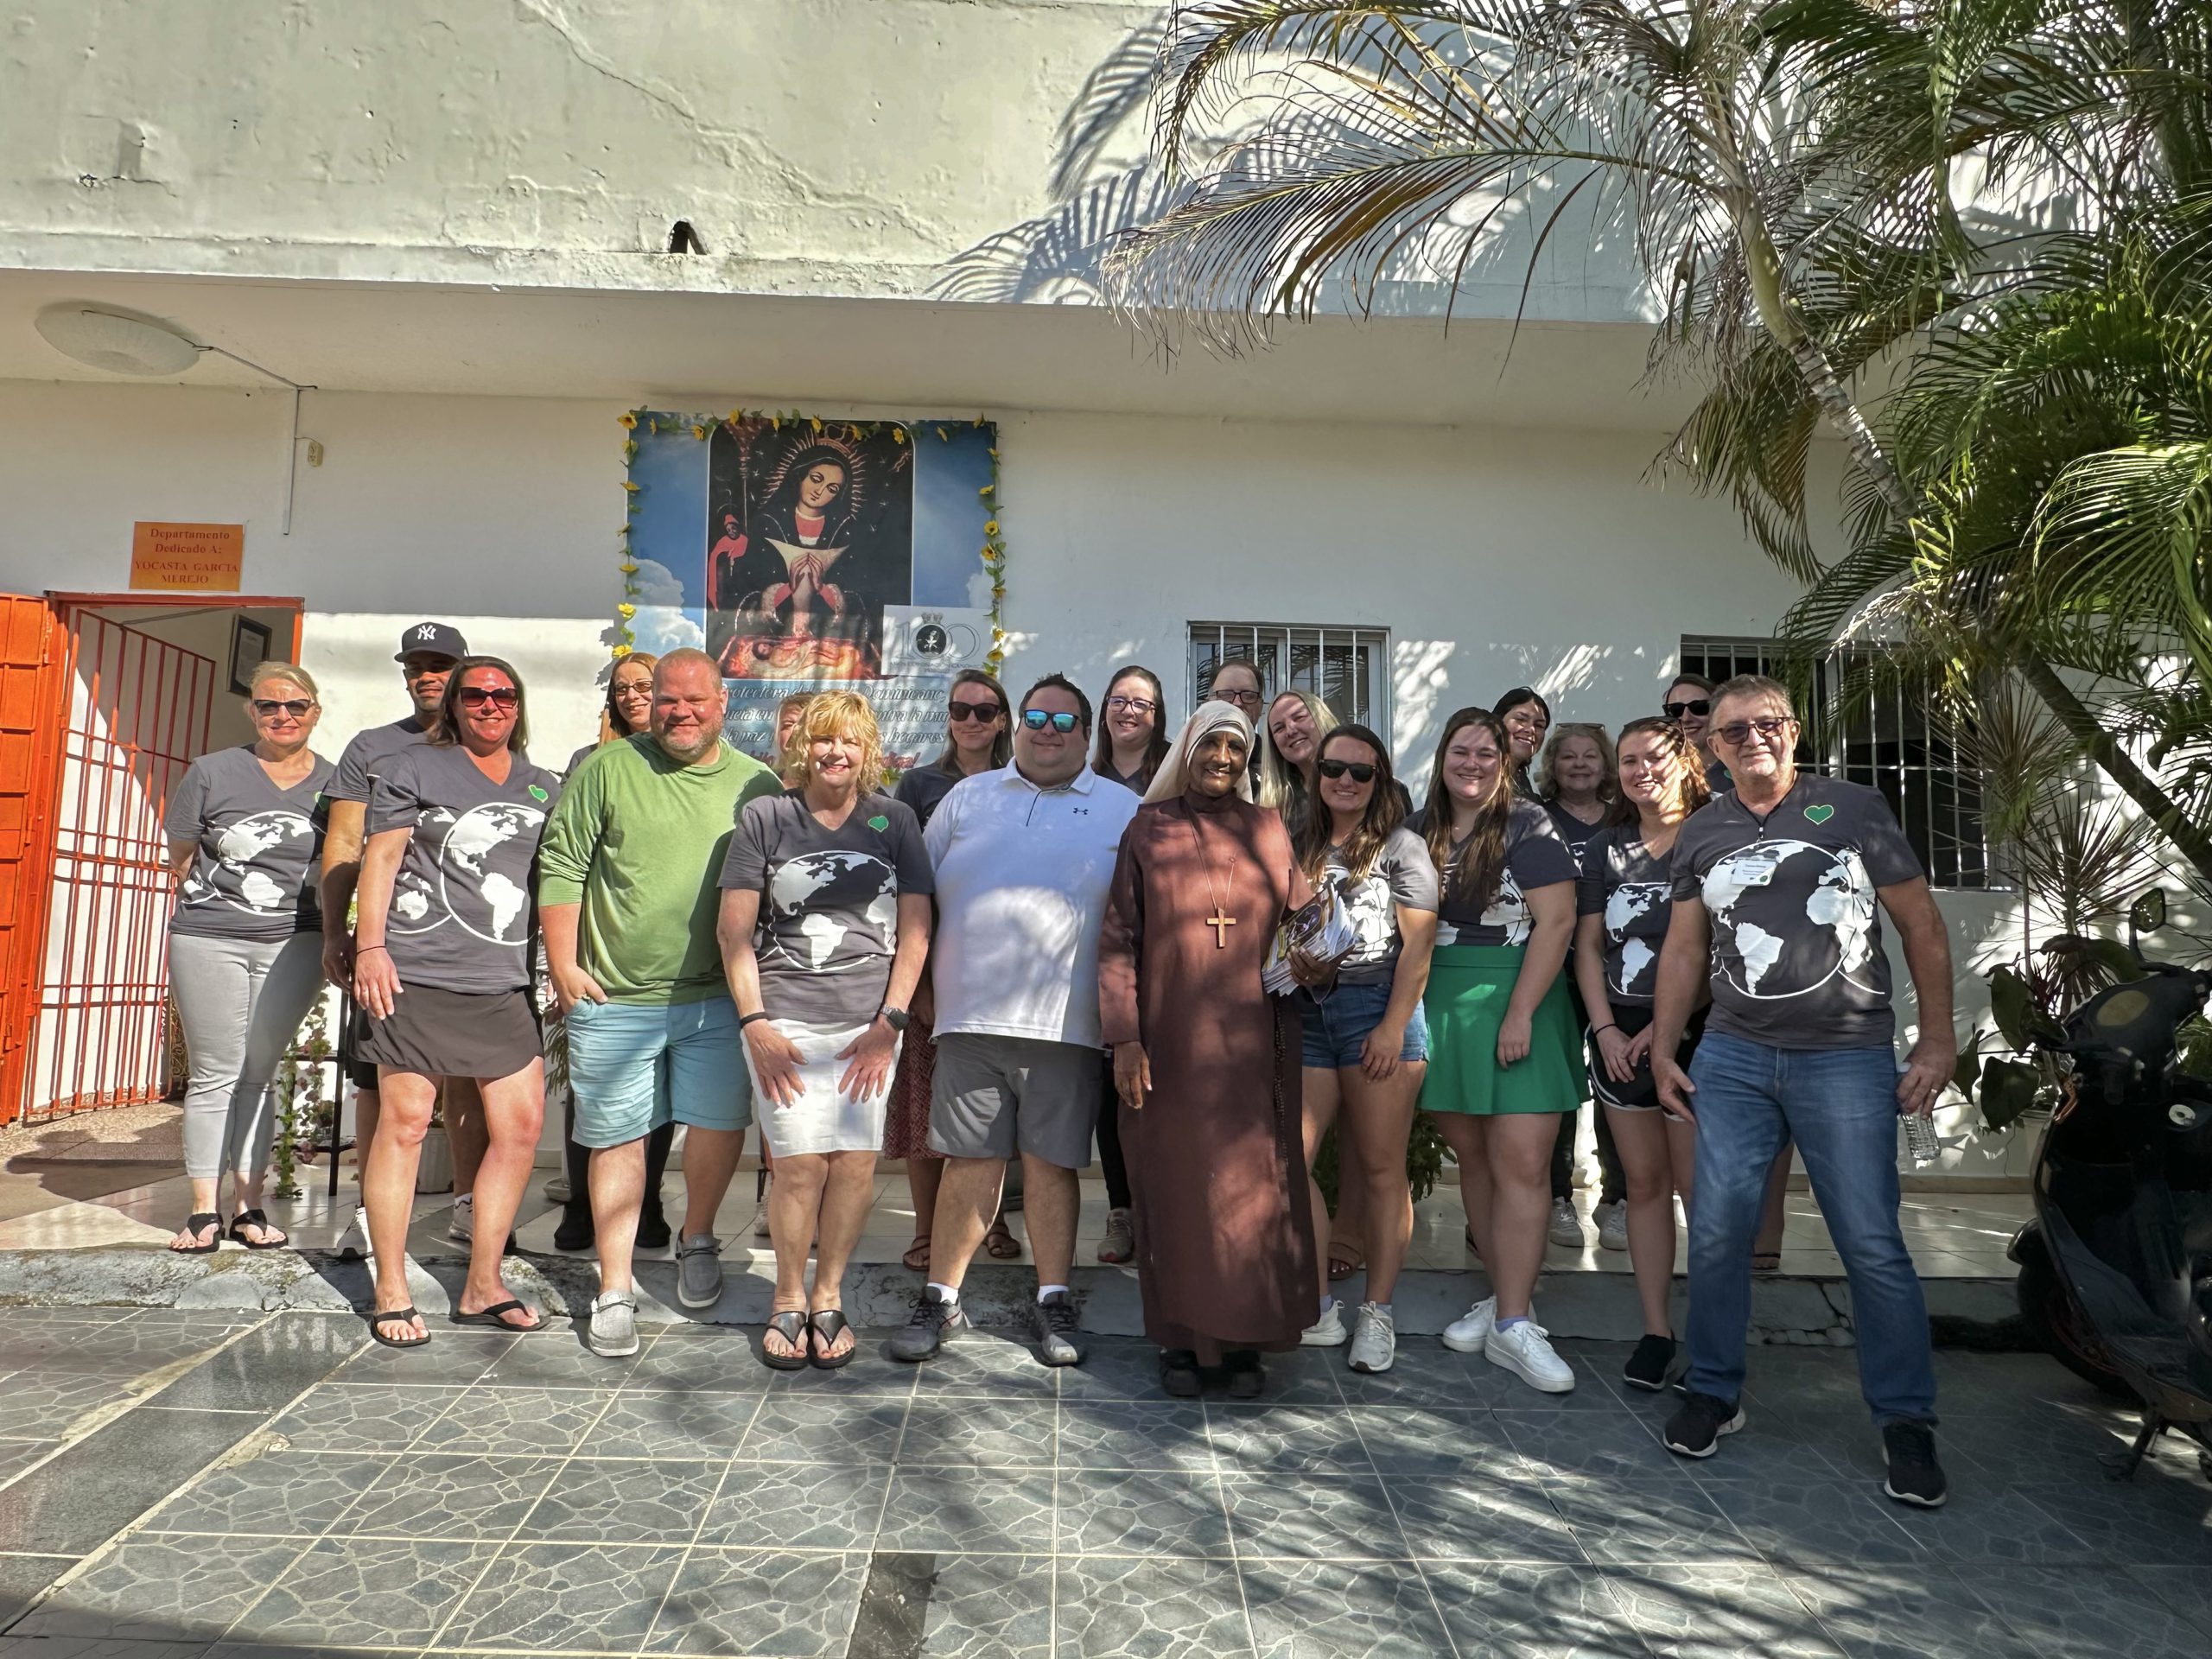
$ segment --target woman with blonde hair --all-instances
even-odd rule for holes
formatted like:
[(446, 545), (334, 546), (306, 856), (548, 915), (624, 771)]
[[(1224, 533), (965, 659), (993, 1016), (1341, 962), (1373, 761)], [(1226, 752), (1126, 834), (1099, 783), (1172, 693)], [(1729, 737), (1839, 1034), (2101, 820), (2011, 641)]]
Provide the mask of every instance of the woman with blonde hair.
[(631, 652), (615, 662), (611, 670), (596, 737), (574, 752), (563, 771), (564, 779), (573, 776), (578, 766), (598, 748), (647, 729), (653, 701), (653, 672), (658, 659), (653, 652)]
[(1294, 687), (1279, 694), (1269, 704), (1257, 734), (1259, 754), (1254, 779), (1257, 803), (1277, 810), (1294, 841), (1302, 832), (1312, 810), (1318, 756), (1322, 741), (1341, 723), (1325, 701), (1312, 693)]
[[(883, 758), (877, 721), (867, 700), (854, 691), (821, 692), (807, 705), (796, 737), (792, 785), (783, 794), (745, 805), (721, 874), (720, 944), (743, 1037), (763, 1140), (777, 1166), (768, 1203), (777, 1284), (761, 1357), (772, 1369), (838, 1368), (850, 1362), (857, 1341), (842, 1311), (842, 1279), (870, 1208), (889, 1086), (927, 951), (934, 881), (916, 813), (880, 790)], [(809, 1242), (819, 1236), (812, 1296), (804, 1284)]]
[(318, 880), (323, 819), (318, 801), (335, 767), (308, 747), (320, 715), (317, 689), (308, 671), (285, 662), (264, 662), (253, 671), (245, 709), (257, 734), (252, 743), (214, 751), (193, 761), (168, 801), (163, 823), (178, 898), (168, 925), (169, 980), (191, 1065), (184, 1109), (184, 1145), (194, 1209), (169, 1247), (181, 1254), (213, 1253), (226, 1230), (219, 1206), (223, 1177), (232, 1178), (235, 1208), (227, 1236), (251, 1249), (271, 1249), (289, 1242), (259, 1207), (274, 1134), (270, 1084), (283, 1056), (321, 988)]

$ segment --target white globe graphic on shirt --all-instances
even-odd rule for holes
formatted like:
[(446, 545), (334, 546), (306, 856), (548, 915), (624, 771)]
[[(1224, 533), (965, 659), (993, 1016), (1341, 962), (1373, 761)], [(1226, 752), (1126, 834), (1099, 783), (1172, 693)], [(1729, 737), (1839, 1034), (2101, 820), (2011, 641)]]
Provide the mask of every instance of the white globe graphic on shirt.
[[(1872, 958), (1876, 893), (1856, 850), (1828, 849), (1802, 841), (1776, 838), (1724, 856), (1706, 874), (1701, 893), (1712, 918), (1713, 968), (1737, 990), (1750, 998), (1779, 1001), (1805, 995), (1839, 976), (1873, 990), (1857, 976)], [(1761, 882), (1758, 873), (1770, 868), (1771, 878)]]
[(229, 890), (193, 880), (187, 882), (186, 902), (201, 903), (218, 898), (232, 907), (254, 915), (275, 914), (297, 900), (259, 865), (272, 850), (290, 841), (312, 842), (313, 828), (308, 817), (289, 810), (274, 810), (245, 816), (225, 828), (215, 840), (214, 855), (218, 866), (232, 878)]
[(849, 931), (841, 916), (863, 913), (880, 939), (889, 940), (895, 935), (896, 893), (893, 872), (885, 861), (868, 854), (842, 849), (801, 855), (779, 866), (771, 878), (769, 899), (773, 916), (783, 920), (798, 917), (798, 931), (805, 943), (802, 963), (810, 971), (836, 971), (831, 962)]
[(1621, 938), (1633, 926), (1667, 902), (1669, 890), (1664, 883), (1623, 883), (1608, 895), (1604, 922), (1608, 934), (1622, 938), (1619, 982), (1609, 988), (1624, 995), (1649, 995), (1657, 955), (1649, 944), (1641, 938)]
[(458, 816), (444, 836), (441, 854), (441, 896), (447, 912), (468, 932), (497, 944), (520, 944), (526, 936), (530, 895), (529, 872), (537, 848), (537, 832), (546, 818), (543, 811), (508, 803), (493, 803), (474, 807)]

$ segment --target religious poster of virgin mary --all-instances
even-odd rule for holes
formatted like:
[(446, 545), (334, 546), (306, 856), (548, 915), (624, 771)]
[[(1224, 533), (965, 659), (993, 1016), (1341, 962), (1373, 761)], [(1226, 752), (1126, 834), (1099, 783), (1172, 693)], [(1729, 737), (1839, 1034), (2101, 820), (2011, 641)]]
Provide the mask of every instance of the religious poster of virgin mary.
[(978, 421), (855, 422), (803, 415), (711, 417), (640, 410), (626, 418), (631, 515), (626, 577), (627, 629), (635, 650), (659, 653), (683, 645), (704, 648), (721, 665), (730, 700), (726, 734), (739, 748), (771, 760), (776, 707), (791, 693), (840, 685), (864, 693), (875, 709), (891, 765), (906, 766), (941, 746), (950, 677), (962, 668), (983, 666), (991, 647), (991, 577), (982, 557), (994, 511), (995, 427)]

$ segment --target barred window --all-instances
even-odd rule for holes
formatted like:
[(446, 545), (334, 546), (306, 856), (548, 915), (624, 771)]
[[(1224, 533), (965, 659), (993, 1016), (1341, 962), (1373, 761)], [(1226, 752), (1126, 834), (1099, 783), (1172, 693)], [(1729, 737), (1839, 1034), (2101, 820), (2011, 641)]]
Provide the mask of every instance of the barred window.
[[(1934, 703), (1906, 685), (1891, 684), (1849, 700), (1839, 729), (1831, 730), (1830, 706), (1843, 676), (1877, 659), (1878, 647), (1852, 646), (1817, 665), (1812, 709), (1804, 721), (1797, 755), (1799, 766), (1878, 789), (1889, 802), (1935, 887), (1982, 890), (2006, 885), (1993, 864), (1986, 843), (1980, 778), (1961, 752), (1957, 734)], [(1776, 653), (1771, 641), (1684, 637), (1681, 668), (1719, 683), (1740, 673), (1771, 673)]]
[(1287, 690), (1303, 690), (1320, 698), (1341, 721), (1362, 723), (1382, 734), (1389, 734), (1389, 634), (1385, 630), (1225, 622), (1192, 622), (1189, 626), (1189, 663), (1193, 708), (1210, 695), (1215, 670), (1224, 660), (1243, 657), (1258, 664), (1267, 700)]

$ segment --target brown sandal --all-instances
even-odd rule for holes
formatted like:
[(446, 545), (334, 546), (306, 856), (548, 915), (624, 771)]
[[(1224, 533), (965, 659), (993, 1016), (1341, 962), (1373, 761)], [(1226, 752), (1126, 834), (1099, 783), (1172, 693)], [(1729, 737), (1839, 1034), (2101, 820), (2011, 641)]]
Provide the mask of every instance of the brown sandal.
[(1363, 1250), (1355, 1245), (1337, 1243), (1332, 1242), (1328, 1248), (1328, 1274), (1332, 1282), (1340, 1281), (1363, 1269), (1366, 1264)]
[(995, 1260), (1008, 1261), (1019, 1259), (1022, 1254), (1022, 1245), (1012, 1232), (1001, 1214), (994, 1223), (984, 1241), (984, 1246), (988, 1255)]
[(917, 1235), (909, 1248), (901, 1256), (902, 1262), (908, 1269), (918, 1272), (926, 1272), (930, 1265), (931, 1240), (931, 1235)]

